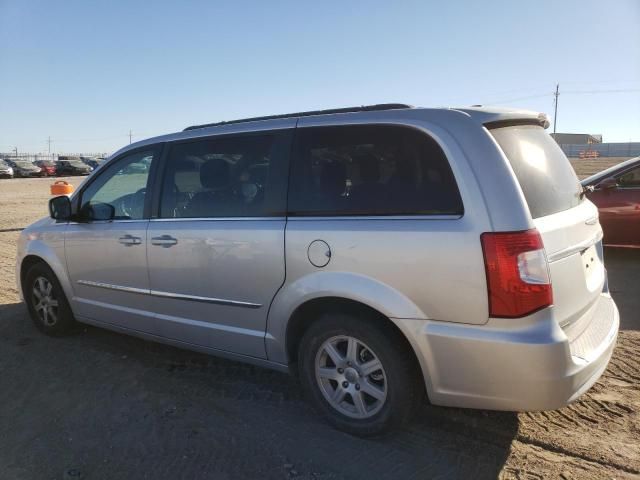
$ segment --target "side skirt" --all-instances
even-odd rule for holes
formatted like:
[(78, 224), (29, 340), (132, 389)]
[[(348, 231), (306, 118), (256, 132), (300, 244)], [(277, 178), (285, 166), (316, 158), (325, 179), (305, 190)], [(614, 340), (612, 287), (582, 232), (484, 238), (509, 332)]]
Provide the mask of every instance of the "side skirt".
[(268, 360), (250, 356), (238, 354), (224, 350), (217, 349), (180, 341), (136, 330), (123, 327), (105, 322), (98, 321), (85, 317), (76, 316), (77, 321), (113, 331), (155, 342), (173, 346), (179, 348), (198, 352), (210, 355), (274, 370), (284, 373), (290, 373), (290, 369), (288, 365), (274, 362)]

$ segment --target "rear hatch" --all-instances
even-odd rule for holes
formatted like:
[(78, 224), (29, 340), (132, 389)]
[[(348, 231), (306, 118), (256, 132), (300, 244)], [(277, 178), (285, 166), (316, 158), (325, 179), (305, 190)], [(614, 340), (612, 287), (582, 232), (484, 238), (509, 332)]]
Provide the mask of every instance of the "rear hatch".
[(569, 161), (554, 140), (538, 125), (514, 125), (490, 129), (492, 134), (508, 159), (522, 189), (535, 225), (541, 235), (548, 260), (553, 291), (554, 314), (560, 325), (567, 331), (573, 323), (588, 324), (589, 318), (595, 310), (606, 280), (602, 254), (602, 230), (598, 221), (598, 212), (596, 207), (584, 197), (580, 183)]

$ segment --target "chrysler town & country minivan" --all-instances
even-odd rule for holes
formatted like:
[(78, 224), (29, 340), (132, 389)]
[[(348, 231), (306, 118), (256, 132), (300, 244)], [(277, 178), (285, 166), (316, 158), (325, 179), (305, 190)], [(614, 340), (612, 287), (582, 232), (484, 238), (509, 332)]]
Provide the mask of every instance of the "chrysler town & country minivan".
[[(81, 322), (186, 348), (295, 373), (314, 406), (336, 427), (358, 435), (376, 434), (408, 420), (426, 396), (435, 405), (518, 411), (556, 409), (573, 401), (595, 383), (607, 365), (615, 345), (619, 322), (618, 311), (608, 291), (597, 208), (587, 200), (566, 157), (545, 130), (549, 123), (544, 115), (527, 111), (484, 108), (431, 109), (391, 104), (264, 117), (189, 127), (184, 131), (135, 143), (115, 153), (70, 196), (51, 199), (50, 215), (21, 232), (16, 271), (20, 290), (36, 325), (47, 334), (59, 335)], [(143, 163), (147, 169), (129, 168)]]

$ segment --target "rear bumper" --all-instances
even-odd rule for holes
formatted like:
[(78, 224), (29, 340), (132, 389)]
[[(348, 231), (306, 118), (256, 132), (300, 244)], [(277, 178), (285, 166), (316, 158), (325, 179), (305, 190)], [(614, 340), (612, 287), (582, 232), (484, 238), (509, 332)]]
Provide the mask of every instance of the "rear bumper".
[(524, 321), (492, 319), (484, 326), (458, 325), (431, 321), (395, 320), (413, 345), (422, 367), (430, 400), (433, 404), (458, 407), (516, 411), (550, 410), (562, 407), (575, 400), (595, 383), (607, 367), (616, 343), (619, 324), (619, 312), (609, 294), (603, 293), (590, 315), (590, 321), (578, 332), (565, 332), (553, 317), (553, 307), (537, 313)]

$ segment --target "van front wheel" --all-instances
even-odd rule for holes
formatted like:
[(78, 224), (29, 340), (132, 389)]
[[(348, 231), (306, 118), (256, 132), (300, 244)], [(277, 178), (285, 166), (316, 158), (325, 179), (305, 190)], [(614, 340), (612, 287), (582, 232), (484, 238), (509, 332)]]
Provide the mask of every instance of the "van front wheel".
[(75, 323), (71, 309), (61, 286), (53, 271), (45, 263), (35, 263), (26, 273), (23, 285), (23, 294), (31, 317), (36, 326), (46, 334), (54, 336), (62, 335), (72, 331)]
[(422, 400), (424, 389), (413, 355), (404, 339), (400, 338), (398, 333), (372, 319), (344, 314), (335, 313), (325, 315), (312, 324), (303, 337), (299, 347), (299, 373), (303, 389), (314, 405), (327, 420), (339, 429), (355, 435), (366, 436), (381, 434), (391, 428), (405, 422)]

